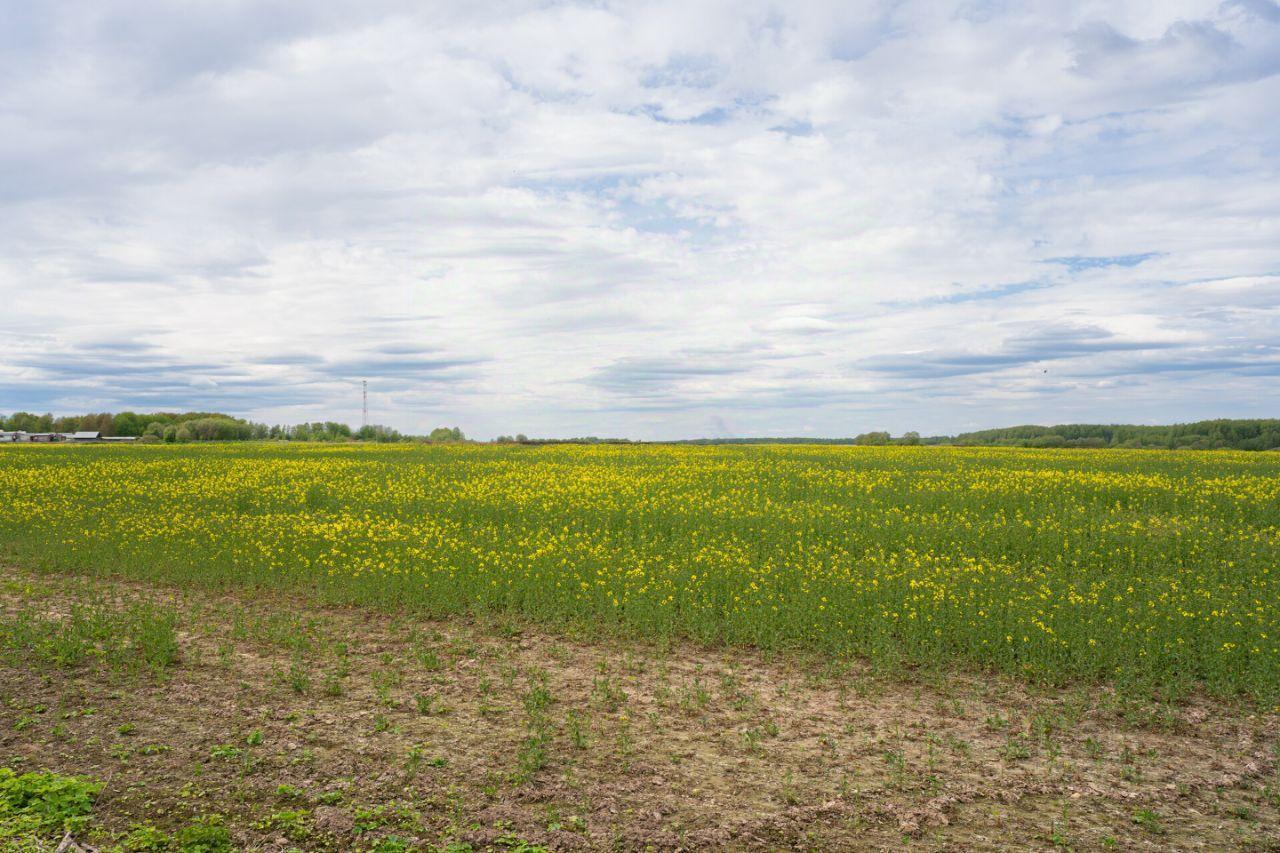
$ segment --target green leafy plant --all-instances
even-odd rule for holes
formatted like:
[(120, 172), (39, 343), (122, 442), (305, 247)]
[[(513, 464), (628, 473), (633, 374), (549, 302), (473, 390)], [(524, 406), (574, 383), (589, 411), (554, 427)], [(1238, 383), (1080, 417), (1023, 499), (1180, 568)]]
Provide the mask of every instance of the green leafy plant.
[(293, 841), (301, 841), (308, 837), (310, 833), (306, 825), (310, 812), (306, 810), (286, 810), (273, 813), (258, 824), (259, 828), (281, 834)]
[(232, 849), (230, 833), (222, 817), (216, 814), (205, 816), (175, 833), (173, 837), (174, 846), (183, 853), (225, 853)]
[(102, 783), (83, 777), (65, 776), (50, 772), (31, 772), (19, 774), (8, 768), (0, 768), (0, 837), (40, 836), (65, 830), (78, 831), (84, 827), (92, 810), (94, 800), (103, 787)]
[(134, 826), (122, 842), (121, 845), (127, 853), (158, 853), (169, 850), (171, 842), (170, 836), (161, 830), (152, 826), (139, 824)]

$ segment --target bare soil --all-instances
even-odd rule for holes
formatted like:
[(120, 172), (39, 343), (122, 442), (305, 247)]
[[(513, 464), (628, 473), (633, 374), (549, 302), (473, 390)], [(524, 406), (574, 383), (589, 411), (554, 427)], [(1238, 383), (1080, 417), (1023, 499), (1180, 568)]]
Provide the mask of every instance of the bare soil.
[(67, 615), (78, 602), (119, 608), (136, 599), (157, 602), (179, 614), (180, 658), (160, 674), (132, 675), (89, 664), (67, 669), (0, 653), (0, 766), (86, 775), (104, 781), (88, 842), (109, 847), (139, 824), (172, 832), (206, 815), (222, 814), (237, 846), (255, 850), (439, 849), (550, 850), (1001, 849), (1280, 850), (1280, 784), (1276, 763), (1280, 724), (1275, 713), (1198, 698), (1172, 706), (1131, 699), (1100, 685), (1051, 690), (981, 673), (873, 672), (860, 662), (817, 657), (563, 633), (503, 619), (435, 619), (354, 608), (324, 608), (265, 594), (221, 594), (4, 569), (0, 569), (0, 618)]

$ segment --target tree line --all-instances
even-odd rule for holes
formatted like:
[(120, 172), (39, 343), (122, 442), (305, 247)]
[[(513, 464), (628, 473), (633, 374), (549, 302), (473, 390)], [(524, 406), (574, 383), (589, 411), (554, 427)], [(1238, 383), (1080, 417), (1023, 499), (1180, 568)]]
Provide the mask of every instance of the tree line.
[(367, 425), (354, 430), (346, 424), (330, 421), (288, 425), (259, 423), (221, 413), (199, 412), (163, 412), (141, 413), (126, 411), (117, 413), (96, 413), (56, 417), (48, 413), (40, 415), (28, 412), (18, 412), (6, 417), (0, 415), (0, 429), (11, 431), (69, 433), (79, 431), (96, 431), (105, 436), (130, 436), (145, 442), (241, 441), (248, 440), (398, 442), (405, 441), (460, 442), (466, 439), (460, 428), (439, 427), (426, 436), (405, 435), (392, 428), (380, 425)]
[[(933, 445), (1042, 447), (1102, 447), (1200, 450), (1205, 449), (1280, 450), (1280, 419), (1219, 419), (1171, 425), (1094, 424), (1030, 425), (924, 437), (913, 430), (894, 437), (887, 431), (872, 431), (845, 438), (785, 437), (709, 438), (670, 442), (697, 444), (756, 444)], [(20, 412), (0, 418), (0, 430), (35, 432), (97, 431), (106, 436), (132, 436), (144, 441), (182, 442), (203, 441), (279, 440), (289, 441), (464, 442), (466, 437), (458, 427), (438, 427), (425, 436), (404, 434), (382, 425), (367, 425), (354, 430), (346, 424), (330, 421), (286, 425), (258, 423), (220, 413), (200, 412), (162, 412), (142, 413), (126, 412), (61, 416)], [(498, 436), (496, 443), (629, 443), (630, 439), (589, 437), (565, 439), (531, 439), (522, 434)]]
[(535, 444), (540, 445), (563, 444), (626, 444), (633, 443), (631, 439), (623, 438), (605, 438), (594, 436), (563, 438), (528, 438), (523, 432), (513, 436), (509, 435), (500, 435), (493, 439), (493, 443), (502, 444)]
[(946, 440), (950, 444), (1040, 447), (1117, 447), (1126, 448), (1271, 450), (1280, 448), (1280, 419), (1218, 419), (1190, 423), (1154, 426), (1121, 424), (1070, 424), (1050, 426), (1028, 425), (963, 433)]
[(677, 443), (710, 444), (775, 444), (901, 445), (1005, 446), (1051, 448), (1056, 447), (1130, 448), (1203, 450), (1208, 449), (1267, 450), (1280, 449), (1280, 419), (1219, 419), (1189, 423), (1157, 426), (1120, 424), (1072, 424), (1048, 426), (1028, 425), (968, 432), (952, 436), (942, 435), (923, 437), (913, 430), (896, 437), (885, 431), (873, 431), (846, 438), (816, 438), (812, 437), (696, 439)]
[(871, 431), (851, 437), (835, 438), (807, 437), (706, 438), (675, 441), (669, 443), (706, 445), (719, 444), (796, 444), (880, 446), (895, 445), (918, 445), (924, 443), (940, 444), (946, 437), (922, 438), (917, 431), (908, 431), (897, 437), (892, 436), (888, 431)]

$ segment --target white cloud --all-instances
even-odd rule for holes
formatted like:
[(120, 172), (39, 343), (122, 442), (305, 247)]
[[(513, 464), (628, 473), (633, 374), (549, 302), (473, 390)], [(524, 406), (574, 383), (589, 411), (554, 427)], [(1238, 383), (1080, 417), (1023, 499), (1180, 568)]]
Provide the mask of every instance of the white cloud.
[(734, 429), (741, 434), (847, 434), (875, 427), (940, 431), (1015, 421), (1180, 419), (1267, 414), (1280, 338), (1280, 183), (1278, 179), (1280, 8), (1267, 0), (1233, 2), (936, 4), (920, 2), (874, 4), (369, 4), (353, 7), (235, 4), (16, 7), (0, 48), (0, 344), (0, 410), (219, 407), (264, 420), (358, 419), (359, 379), (369, 378), (374, 416), (406, 430), (457, 422), (471, 433), (592, 434), (668, 437)]

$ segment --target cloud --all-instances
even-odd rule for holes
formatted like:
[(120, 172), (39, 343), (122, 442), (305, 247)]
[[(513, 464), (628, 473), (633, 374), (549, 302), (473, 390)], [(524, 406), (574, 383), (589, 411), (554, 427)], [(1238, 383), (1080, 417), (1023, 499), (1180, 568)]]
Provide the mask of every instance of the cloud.
[(445, 381), (453, 382), (463, 377), (474, 375), (473, 367), (484, 363), (488, 359), (443, 356), (430, 351), (400, 354), (384, 352), (365, 356), (332, 360), (324, 363), (323, 371), (333, 376), (353, 378), (373, 376), (386, 380), (404, 379), (420, 382)]
[(360, 419), (359, 380), (368, 379), (373, 419), (412, 431), (455, 422), (471, 434), (686, 436), (731, 424), (735, 434), (851, 434), (874, 428), (938, 432), (1010, 422), (1268, 414), (1280, 306), (1280, 6), (1270, 0), (1189, 0), (1175, 4), (869, 2), (864, 4), (676, 3), (602, 5), (516, 0), (501, 7), (378, 0), (360, 5), (141, 2), (15, 6), (0, 39), (0, 411), (219, 407), (262, 420)]
[(1108, 257), (1089, 257), (1077, 256), (1046, 259), (1045, 263), (1060, 264), (1066, 267), (1068, 271), (1073, 273), (1088, 270), (1114, 266), (1127, 267), (1135, 267), (1147, 260), (1158, 256), (1158, 253), (1141, 253), (1138, 254)]
[(1227, 0), (1223, 5), (1223, 9), (1233, 9), (1242, 11), (1245, 15), (1273, 23), (1280, 23), (1280, 5), (1272, 0)]
[(1066, 324), (1050, 324), (1032, 330), (1011, 335), (991, 349), (948, 351), (927, 350), (919, 352), (869, 357), (859, 362), (857, 366), (867, 370), (907, 377), (932, 378), (970, 375), (1087, 356), (1128, 352), (1165, 350), (1177, 345), (1173, 342), (1156, 340), (1127, 339), (1097, 326), (1078, 326)]
[[(1237, 41), (1234, 35), (1208, 20), (1176, 20), (1157, 39), (1136, 39), (1120, 33), (1107, 23), (1099, 21), (1089, 23), (1071, 33), (1070, 38), (1074, 58), (1073, 71), (1089, 77), (1117, 75), (1127, 78), (1129, 85), (1160, 86), (1164, 85), (1217, 83), (1228, 79), (1249, 79), (1274, 74), (1280, 67), (1280, 60), (1250, 51), (1250, 46)], [(1268, 43), (1269, 49), (1275, 46), (1274, 37)]]
[(687, 383), (714, 380), (722, 377), (745, 373), (748, 369), (745, 365), (701, 363), (696, 359), (666, 358), (623, 358), (594, 370), (586, 380), (588, 384), (611, 391), (634, 397), (640, 396), (649, 397), (666, 395), (672, 393)]

